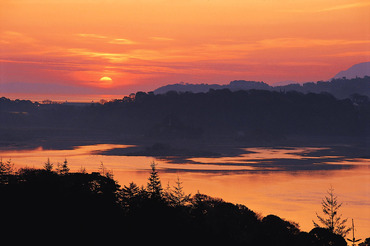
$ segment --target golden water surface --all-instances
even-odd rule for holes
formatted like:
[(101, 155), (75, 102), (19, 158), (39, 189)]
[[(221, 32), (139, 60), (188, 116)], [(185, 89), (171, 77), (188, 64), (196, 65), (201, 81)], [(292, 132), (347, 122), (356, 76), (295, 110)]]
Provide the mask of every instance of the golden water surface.
[[(87, 172), (97, 172), (102, 161), (106, 169), (111, 170), (121, 186), (133, 181), (139, 185), (146, 185), (151, 162), (156, 161), (163, 187), (174, 184), (178, 175), (183, 183), (185, 192), (193, 194), (199, 192), (218, 197), (230, 202), (243, 204), (254, 211), (263, 215), (274, 214), (286, 219), (297, 222), (303, 231), (310, 231), (313, 227), (312, 219), (316, 219), (315, 211), (322, 215), (321, 208), (321, 200), (326, 194), (326, 192), (332, 185), (340, 202), (344, 202), (341, 211), (344, 218), (354, 219), (356, 226), (356, 237), (364, 239), (370, 235), (370, 160), (365, 158), (347, 159), (339, 163), (335, 156), (327, 156), (327, 164), (353, 165), (353, 168), (348, 168), (329, 170), (286, 170), (279, 166), (269, 165), (269, 159), (279, 160), (294, 159), (299, 160), (303, 158), (303, 154), (318, 150), (321, 148), (246, 148), (247, 153), (234, 157), (204, 158), (188, 158), (186, 162), (167, 161), (168, 159), (140, 156), (121, 156), (96, 154), (96, 151), (130, 147), (129, 145), (98, 144), (77, 147), (71, 150), (45, 150), (40, 147), (32, 150), (0, 151), (0, 157), (4, 160), (11, 159), (16, 168), (26, 167), (42, 168), (48, 157), (53, 164), (63, 163), (66, 157), (71, 171), (78, 171), (85, 167)], [(305, 159), (315, 161), (316, 156), (304, 156)]]

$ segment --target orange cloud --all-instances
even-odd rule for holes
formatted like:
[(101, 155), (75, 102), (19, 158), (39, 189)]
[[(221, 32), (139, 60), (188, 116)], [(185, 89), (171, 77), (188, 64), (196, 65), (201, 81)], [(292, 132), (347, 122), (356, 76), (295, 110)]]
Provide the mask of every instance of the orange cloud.
[(367, 57), (366, 60), (367, 61), (369, 61), (370, 59), (370, 51), (368, 50), (364, 51), (354, 51), (338, 53), (328, 55), (328, 56), (337, 57), (348, 57), (352, 56), (356, 57), (360, 56)]
[(104, 40), (108, 43), (111, 44), (117, 44), (124, 45), (131, 44), (135, 44), (137, 43), (133, 41), (128, 39), (122, 38), (114, 38), (107, 36), (96, 34), (88, 34), (80, 33), (82, 34), (77, 34), (78, 37), (93, 39), (97, 39)]
[(334, 5), (334, 6), (318, 8), (314, 9), (310, 8), (300, 9), (294, 9), (282, 10), (285, 12), (307, 13), (317, 13), (335, 11), (344, 10), (356, 8), (360, 8), (370, 6), (370, 3), (368, 2), (355, 2), (357, 3), (340, 4)]
[(108, 42), (112, 44), (126, 45), (131, 44), (135, 44), (135, 42), (131, 40), (127, 39), (119, 38), (115, 38), (117, 39), (114, 39)]
[(80, 33), (82, 34), (77, 34), (77, 36), (85, 38), (93, 38), (102, 39), (106, 39), (109, 37), (105, 36), (96, 34), (90, 34)]
[(68, 52), (70, 56), (79, 56), (87, 58), (97, 58), (106, 60), (113, 63), (118, 63), (126, 61), (128, 61), (129, 57), (130, 56), (126, 54), (114, 53), (107, 53), (90, 51), (86, 49), (80, 49), (70, 48), (72, 49), (67, 49), (67, 53)]

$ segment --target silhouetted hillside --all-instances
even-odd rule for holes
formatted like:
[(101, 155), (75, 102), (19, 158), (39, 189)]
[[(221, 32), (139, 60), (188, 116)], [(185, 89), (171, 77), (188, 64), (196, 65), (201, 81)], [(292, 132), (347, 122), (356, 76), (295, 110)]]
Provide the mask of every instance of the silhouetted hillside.
[(360, 77), (361, 78), (366, 76), (370, 76), (370, 62), (364, 62), (362, 63), (356, 64), (347, 69), (348, 70), (342, 71), (340, 72), (333, 77), (335, 79), (342, 78), (344, 77), (348, 79), (356, 78)]
[(326, 92), (331, 94), (340, 99), (349, 98), (351, 95), (356, 93), (370, 97), (370, 77), (366, 76), (362, 78), (356, 77), (349, 79), (337, 76), (330, 81), (309, 82), (301, 84), (292, 84), (277, 86), (269, 86), (268, 84), (261, 82), (245, 81), (241, 80), (237, 81), (233, 81), (226, 85), (191, 84), (179, 84), (167, 85), (154, 90), (154, 94), (163, 94), (170, 91), (183, 92), (191, 92), (195, 93), (200, 92), (207, 92), (211, 89), (228, 89), (232, 91), (256, 89), (260, 90), (279, 91), (295, 91), (305, 93), (319, 93)]
[(204, 139), (209, 141), (219, 138), (250, 142), (282, 141), (291, 135), (328, 137), (329, 136), (356, 136), (364, 138), (369, 135), (370, 111), (370, 101), (368, 97), (355, 94), (349, 99), (339, 100), (327, 93), (316, 94), (312, 93), (305, 94), (293, 91), (281, 92), (262, 90), (241, 90), (233, 92), (227, 89), (221, 90), (211, 90), (207, 93), (183, 93), (171, 92), (156, 95), (152, 93), (137, 92), (135, 98), (113, 101), (102, 104), (93, 104), (86, 106), (79, 106), (59, 104), (41, 104), (28, 101), (11, 100), (4, 98), (0, 98), (0, 132), (1, 140), (27, 140), (39, 137), (73, 136), (77, 138), (84, 136), (114, 136), (118, 138), (149, 139)]
[(123, 243), (133, 243), (138, 245), (159, 243), (163, 245), (185, 244), (198, 245), (265, 245), (286, 246), (305, 245), (309, 246), (334, 245), (340, 246), (346, 244), (344, 239), (323, 228), (315, 228), (310, 233), (302, 232), (299, 228), (298, 224), (284, 220), (275, 215), (269, 215), (263, 218), (243, 205), (229, 203), (217, 198), (198, 193), (192, 196), (183, 193), (181, 182), (177, 181), (175, 187), (164, 190), (161, 186), (160, 178), (153, 163), (147, 187), (139, 187), (133, 182), (122, 188), (108, 175), (97, 173), (61, 173), (53, 170), (29, 169), (21, 169), (16, 172), (0, 172), (0, 192), (3, 229), (2, 235), (12, 240), (14, 244), (36, 243), (41, 244), (65, 244), (94, 245), (101, 244), (108, 245), (119, 242)]

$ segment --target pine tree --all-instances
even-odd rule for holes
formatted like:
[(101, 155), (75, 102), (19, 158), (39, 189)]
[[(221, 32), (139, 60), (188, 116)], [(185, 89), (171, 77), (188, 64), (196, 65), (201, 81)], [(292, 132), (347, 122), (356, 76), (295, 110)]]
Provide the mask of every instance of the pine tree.
[(107, 170), (107, 169), (104, 164), (102, 161), (99, 167), (99, 172), (101, 175), (106, 177), (110, 179), (113, 179), (114, 175), (113, 174), (113, 170)]
[(80, 173), (84, 174), (88, 173), (86, 171), (86, 168), (82, 166), (81, 167), (79, 171)]
[(126, 209), (130, 209), (133, 203), (136, 202), (136, 198), (137, 198), (140, 192), (140, 188), (133, 182), (131, 182), (128, 187), (125, 185), (121, 190), (119, 198), (120, 198), (120, 203), (122, 207)]
[(69, 170), (67, 159), (64, 160), (66, 161), (62, 162), (64, 163), (60, 165), (59, 170), (59, 174), (64, 175), (68, 174), (70, 169)]
[(172, 196), (173, 196), (169, 181), (168, 182), (166, 188), (164, 189), (163, 196), (164, 200), (166, 200), (170, 205), (172, 202)]
[(177, 177), (176, 186), (173, 186), (174, 189), (172, 193), (171, 192), (171, 197), (172, 203), (176, 206), (183, 206), (189, 201), (190, 197), (190, 195), (185, 195), (184, 190), (183, 192), (182, 182), (181, 182), (179, 177)]
[(53, 168), (54, 164), (50, 162), (50, 160), (48, 157), (47, 162), (44, 163), (44, 169), (49, 172), (51, 172)]
[(106, 170), (106, 169), (102, 161), (101, 162), (99, 168), (99, 173), (103, 176), (105, 176)]
[(13, 173), (14, 171), (14, 163), (11, 162), (11, 159), (7, 160), (9, 161), (4, 162), (3, 163), (2, 158), (0, 158), (0, 175), (8, 175)]
[(127, 199), (132, 199), (134, 197), (138, 196), (140, 192), (140, 188), (133, 182), (129, 183), (129, 186), (127, 186), (125, 185), (122, 189), (122, 196)]
[(147, 186), (147, 190), (149, 193), (150, 198), (159, 199), (161, 199), (163, 194), (163, 190), (159, 176), (157, 171), (156, 170), (156, 165), (153, 161), (151, 165), (152, 172), (151, 170), (150, 176), (148, 180)]
[[(328, 229), (332, 232), (336, 234), (340, 235), (344, 237), (351, 229), (352, 228), (347, 228), (345, 224), (347, 221), (347, 219), (342, 219), (342, 215), (337, 213), (339, 212), (338, 211), (342, 205), (342, 203), (338, 203), (337, 196), (334, 195), (334, 189), (331, 187), (328, 191), (328, 196), (325, 196), (325, 199), (322, 200), (322, 210), (324, 214), (325, 214), (327, 218), (322, 217), (320, 216), (316, 213), (317, 217), (324, 227)], [(313, 222), (315, 227), (320, 227), (314, 220)]]

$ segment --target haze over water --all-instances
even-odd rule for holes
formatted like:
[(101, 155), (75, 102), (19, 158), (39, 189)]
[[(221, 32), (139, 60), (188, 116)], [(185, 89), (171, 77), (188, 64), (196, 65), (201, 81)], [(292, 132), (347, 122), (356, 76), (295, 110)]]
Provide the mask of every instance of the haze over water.
[(19, 99), (22, 100), (30, 100), (34, 102), (41, 102), (45, 100), (51, 100), (51, 98), (53, 102), (63, 103), (66, 102), (89, 103), (94, 102), (96, 103), (101, 101), (102, 100), (111, 101), (109, 100), (120, 99), (128, 95), (114, 95), (92, 94), (76, 94), (78, 95), (70, 94), (38, 94), (16, 93), (3, 93), (2, 96), (6, 97), (13, 100)]

